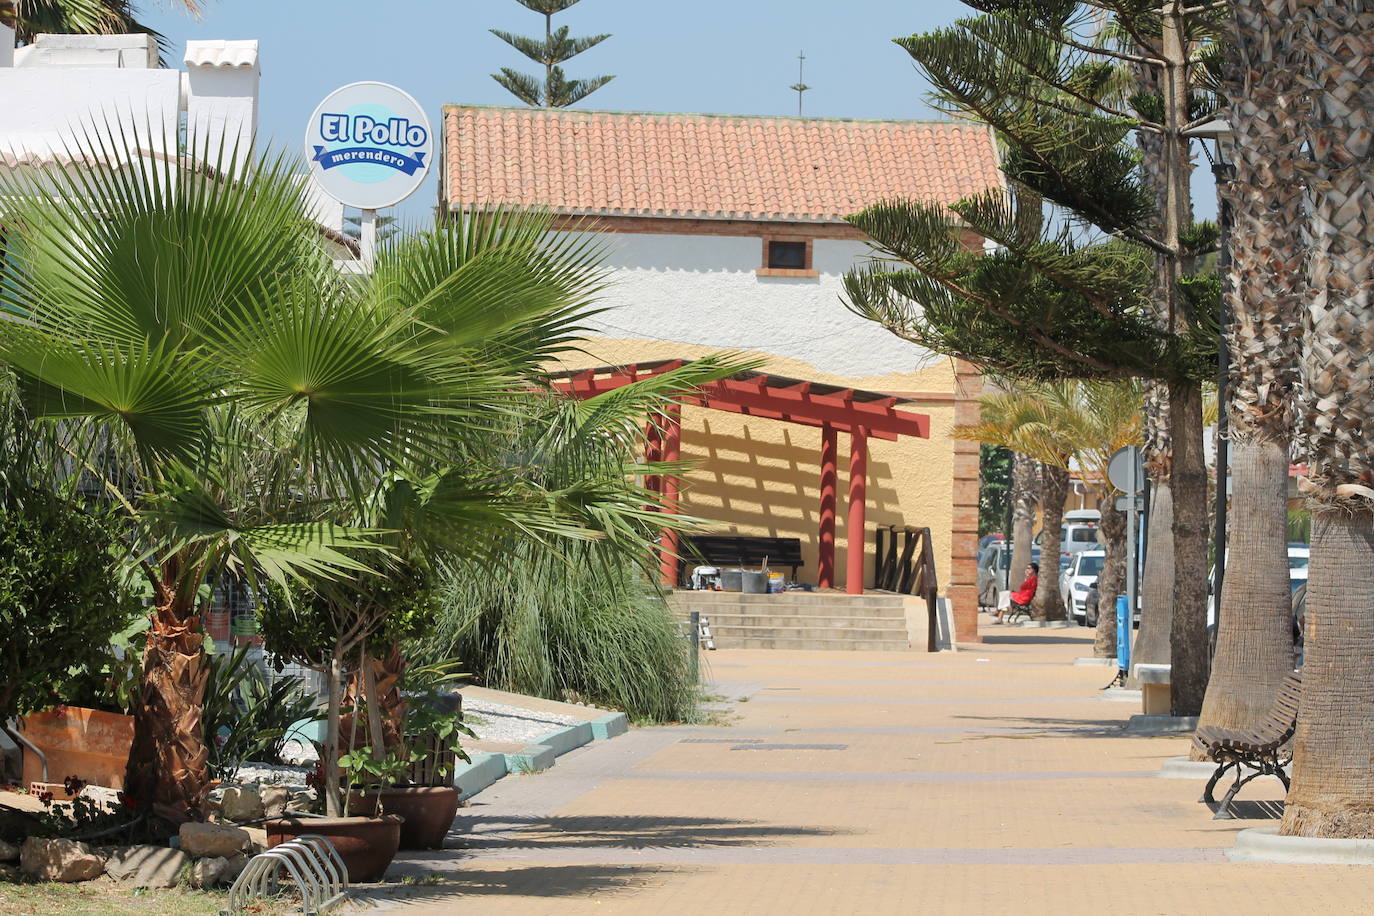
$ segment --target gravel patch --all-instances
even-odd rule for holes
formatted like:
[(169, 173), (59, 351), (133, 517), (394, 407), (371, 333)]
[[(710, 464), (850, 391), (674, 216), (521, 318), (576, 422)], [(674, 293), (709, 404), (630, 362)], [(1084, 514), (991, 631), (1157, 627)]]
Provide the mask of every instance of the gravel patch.
[(265, 763), (246, 763), (240, 767), (234, 779), (226, 784), (241, 785), (252, 784), (282, 786), (295, 790), (302, 790), (306, 788), (305, 777), (313, 768), (299, 766), (277, 765)]
[(569, 725), (578, 724), (586, 720), (570, 716), (482, 700), (464, 696), (463, 707), (465, 722), (476, 734), (479, 739), (512, 743), (529, 742)]

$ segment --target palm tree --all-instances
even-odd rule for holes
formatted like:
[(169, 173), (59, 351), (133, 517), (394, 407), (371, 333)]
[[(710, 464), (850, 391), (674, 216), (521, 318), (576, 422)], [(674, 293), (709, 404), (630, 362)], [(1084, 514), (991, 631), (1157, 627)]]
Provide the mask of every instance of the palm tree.
[(1374, 473), (1374, 457), (1367, 437), (1374, 424), (1374, 368), (1369, 358), (1374, 317), (1369, 265), (1374, 256), (1374, 222), (1362, 216), (1374, 209), (1374, 172), (1367, 154), (1368, 118), (1374, 107), (1374, 12), (1357, 0), (1299, 0), (1296, 5), (1307, 57), (1300, 71), (1314, 103), (1302, 112), (1304, 137), (1312, 157), (1305, 195), (1308, 289), (1298, 374), (1309, 405), (1303, 436), (1310, 477), (1301, 486), (1314, 504), (1303, 685), (1294, 750), (1293, 775), (1280, 832), (1292, 836), (1374, 838), (1374, 732), (1368, 712), (1374, 702), (1374, 667), (1369, 664), (1368, 647), (1374, 640)]
[(1019, 452), (1013, 452), (1012, 501), (1012, 525), (1011, 540), (1012, 554), (1009, 567), (1013, 575), (1019, 574), (1031, 560), (1032, 539), (1036, 505), (1039, 501), (1040, 481), (1040, 467), (1035, 459)]
[(1230, 354), (1229, 419), (1232, 482), (1230, 555), (1225, 560), (1225, 574), (1211, 675), (1198, 726), (1243, 728), (1262, 721), (1283, 679), (1293, 667), (1291, 601), (1286, 550), (1287, 491), (1294, 412), (1299, 314), (1303, 292), (1303, 185), (1299, 171), (1303, 139), (1299, 127), (1301, 39), (1288, 0), (1243, 0), (1232, 5), (1231, 36), (1223, 93), (1229, 99), (1227, 115), (1235, 139), (1234, 176), (1218, 185), (1231, 214), (1228, 346)]
[[(21, 43), (32, 43), (39, 34), (148, 34), (153, 36), (162, 50), (166, 51), (166, 38), (138, 20), (138, 4), (129, 0), (0, 0), (0, 22), (5, 22), (16, 29), (16, 36)], [(198, 16), (202, 8), (201, 0), (179, 0), (189, 14)]]
[(1063, 602), (1059, 593), (1057, 561), (1059, 557), (1062, 517), (1069, 488), (1068, 468), (1076, 448), (1075, 430), (1066, 424), (1067, 415), (1056, 408), (1072, 398), (1073, 382), (1050, 382), (980, 397), (980, 423), (955, 428), (954, 437), (1003, 446), (1042, 462), (1041, 498), (1042, 518), (1040, 582), (1033, 607), (1033, 618), (1042, 621), (1063, 619)]
[(472, 544), (506, 531), (614, 529), (629, 503), (580, 486), (534, 489), (514, 469), (494, 467), (466, 444), (478, 432), (504, 423), (545, 362), (568, 347), (605, 277), (596, 243), (550, 235), (547, 215), (480, 213), (396, 246), (366, 279), (340, 277), (322, 249), (292, 163), (274, 158), (212, 169), (181, 151), (143, 158), (130, 139), (91, 133), (79, 151), (86, 167), (9, 180), (10, 250), (0, 282), (0, 302), (8, 316), (0, 356), (21, 379), (35, 416), (70, 431), (73, 466), (125, 514), (128, 556), (153, 589), (154, 602), (125, 794), (154, 815), (175, 823), (196, 814), (208, 784), (200, 713), (207, 672), (200, 619), (202, 586), (225, 574), (245, 576), (251, 584), (347, 579), (386, 567), (381, 543), (360, 525), (370, 501), (397, 479), (424, 491), (453, 538)]

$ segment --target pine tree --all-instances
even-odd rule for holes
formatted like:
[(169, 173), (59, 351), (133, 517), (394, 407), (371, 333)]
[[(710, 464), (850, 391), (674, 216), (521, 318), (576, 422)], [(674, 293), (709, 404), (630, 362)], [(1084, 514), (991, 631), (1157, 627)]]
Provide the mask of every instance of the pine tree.
[(603, 34), (585, 37), (570, 37), (567, 25), (554, 30), (552, 16), (569, 8), (580, 0), (515, 0), (532, 11), (545, 15), (546, 33), (543, 39), (530, 38), (495, 29), (490, 31), (531, 60), (545, 67), (543, 83), (536, 77), (503, 67), (500, 73), (492, 75), (493, 79), (523, 102), (533, 107), (560, 108), (571, 106), (610, 81), (615, 76), (607, 75), (581, 80), (567, 78), (560, 64), (604, 41), (611, 34)]
[[(946, 208), (907, 201), (885, 201), (850, 219), (878, 245), (881, 261), (846, 280), (852, 308), (906, 339), (1020, 378), (1155, 379), (1168, 404), (1173, 459), (1163, 467), (1176, 503), (1170, 540), (1176, 547), (1174, 569), (1158, 578), (1169, 595), (1155, 609), (1165, 634), (1165, 660), (1172, 661), (1174, 714), (1196, 715), (1207, 683), (1205, 469), (1201, 448), (1201, 380), (1211, 375), (1220, 287), (1216, 275), (1197, 272), (1200, 256), (1215, 248), (1216, 226), (1192, 223), (1188, 183), (1192, 160), (1185, 130), (1212, 116), (1216, 99), (1207, 89), (1223, 5), (1186, 6), (1173, 0), (963, 0), (982, 14), (930, 33), (898, 39), (935, 87), (933, 102), (952, 114), (989, 123), (1005, 147), (1003, 170), (1012, 193), (988, 192)], [(970, 231), (998, 245), (985, 255), (963, 247)]]

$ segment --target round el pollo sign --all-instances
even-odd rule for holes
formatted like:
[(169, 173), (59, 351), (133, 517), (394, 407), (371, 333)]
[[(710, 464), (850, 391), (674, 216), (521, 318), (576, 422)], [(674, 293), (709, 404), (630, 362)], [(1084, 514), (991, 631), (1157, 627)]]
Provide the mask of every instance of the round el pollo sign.
[(374, 210), (394, 205), (411, 194), (423, 180), (431, 162), (432, 134), (427, 116), (415, 99), (397, 87), (377, 82), (357, 82), (339, 88), (326, 97), (314, 111), (306, 130), (305, 148), (311, 176), (324, 192), (342, 204), (365, 210)]

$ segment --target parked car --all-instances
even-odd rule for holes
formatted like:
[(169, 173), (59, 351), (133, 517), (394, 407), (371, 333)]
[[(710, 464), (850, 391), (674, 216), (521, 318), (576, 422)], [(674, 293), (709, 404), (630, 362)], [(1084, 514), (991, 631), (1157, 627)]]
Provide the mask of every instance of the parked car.
[[(1101, 544), (1098, 538), (1098, 527), (1100, 520), (1100, 510), (1072, 510), (1064, 513), (1061, 525), (1060, 554), (1060, 567), (1061, 573), (1067, 568), (1071, 559), (1078, 553), (1101, 548)], [(1036, 533), (1033, 543), (1038, 547), (1042, 544), (1043, 531)]]
[[(978, 558), (976, 586), (980, 607), (996, 608), (1001, 591), (1015, 588), (1022, 580), (1024, 571), (1014, 570), (1009, 587), (1006, 565), (1010, 560), (1010, 553), (1006, 540), (990, 541), (980, 552)], [(1039, 562), (1040, 552), (1039, 547), (1031, 547), (1031, 562)]]
[[(1100, 594), (1098, 586), (1098, 579), (1093, 579), (1088, 585), (1084, 601), (1085, 613), (1083, 623), (1086, 626), (1095, 628), (1099, 624), (1100, 608)], [(1133, 625), (1138, 628), (1140, 621), (1140, 613), (1138, 607), (1133, 616)]]
[[(1287, 558), (1289, 574), (1290, 592), (1295, 595), (1307, 582), (1310, 557), (1310, 546), (1306, 543), (1295, 542), (1287, 544)], [(1215, 592), (1215, 569), (1209, 570), (1208, 587), (1209, 594), (1207, 624), (1209, 633), (1214, 630), (1216, 621)]]
[(1100, 548), (1076, 553), (1060, 577), (1060, 593), (1065, 606), (1066, 619), (1077, 620), (1082, 624), (1087, 625), (1087, 605), (1086, 601), (1089, 587), (1099, 576), (1105, 563), (1105, 550)]

